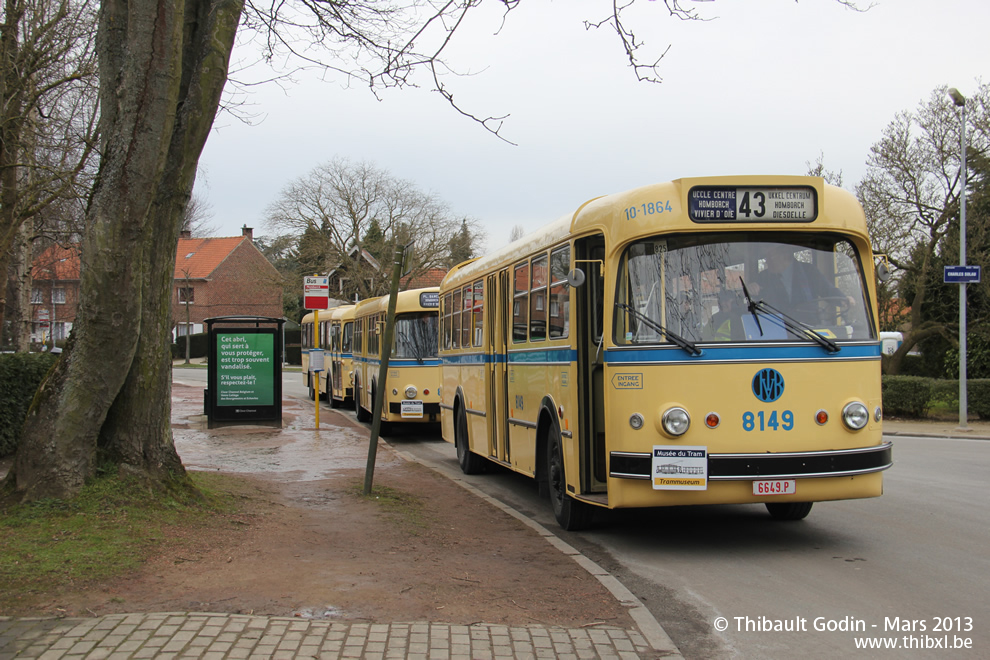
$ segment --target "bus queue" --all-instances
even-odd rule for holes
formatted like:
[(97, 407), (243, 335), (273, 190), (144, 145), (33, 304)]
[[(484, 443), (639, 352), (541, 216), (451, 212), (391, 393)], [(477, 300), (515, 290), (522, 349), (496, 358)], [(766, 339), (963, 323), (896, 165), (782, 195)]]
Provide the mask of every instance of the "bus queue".
[[(814, 502), (880, 496), (884, 471), (892, 465), (892, 448), (882, 437), (880, 355), (874, 263), (863, 210), (853, 195), (816, 177), (741, 176), (681, 179), (596, 198), (502, 249), (451, 268), (438, 289), (400, 292), (382, 416), (383, 424), (439, 420), (442, 437), (454, 445), (462, 472), (473, 475), (494, 464), (530, 477), (546, 492), (558, 523), (567, 530), (587, 527), (595, 510), (709, 504), (762, 503), (776, 520), (799, 520), (808, 515)], [(371, 418), (387, 297), (350, 305), (334, 330), (335, 310), (320, 315), (320, 329), (303, 319), (303, 349), (317, 341), (340, 354), (340, 366), (318, 390), (337, 389), (330, 401), (355, 404), (361, 421)], [(315, 397), (314, 379), (308, 376), (304, 349), (303, 379)]]

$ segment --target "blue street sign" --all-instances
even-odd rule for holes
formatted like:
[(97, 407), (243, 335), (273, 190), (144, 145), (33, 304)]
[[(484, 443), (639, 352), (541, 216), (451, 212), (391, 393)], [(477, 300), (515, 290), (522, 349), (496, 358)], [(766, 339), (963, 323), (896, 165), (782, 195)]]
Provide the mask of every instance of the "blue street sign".
[(956, 284), (967, 283), (980, 283), (981, 279), (981, 267), (978, 265), (972, 265), (960, 266), (944, 266), (944, 283), (952, 283)]

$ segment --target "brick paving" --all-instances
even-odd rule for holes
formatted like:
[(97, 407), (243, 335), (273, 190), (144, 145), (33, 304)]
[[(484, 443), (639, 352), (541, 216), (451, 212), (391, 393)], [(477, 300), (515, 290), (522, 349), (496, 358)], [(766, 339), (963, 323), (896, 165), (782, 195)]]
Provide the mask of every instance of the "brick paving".
[(383, 624), (318, 621), (304, 619), (204, 613), (112, 614), (93, 618), (20, 618), (0, 617), (0, 660), (17, 659), (111, 660), (152, 658), (163, 659), (243, 660), (313, 658), (327, 659), (350, 658), (374, 659), (477, 660), (508, 658), (528, 659), (551, 658), (573, 660), (658, 658), (668, 655), (655, 651), (638, 631), (604, 626), (580, 628), (478, 624), (402, 623)]

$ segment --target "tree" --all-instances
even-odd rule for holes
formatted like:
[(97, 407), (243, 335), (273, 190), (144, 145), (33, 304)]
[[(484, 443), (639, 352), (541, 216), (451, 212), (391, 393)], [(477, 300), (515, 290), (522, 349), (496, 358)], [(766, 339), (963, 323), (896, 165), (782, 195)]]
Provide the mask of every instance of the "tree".
[(0, 273), (5, 286), (0, 286), (0, 329), (6, 325), (8, 272), (13, 264), (10, 281), (13, 321), (10, 328), (12, 345), (25, 348), (30, 309), (23, 308), (31, 290), (30, 274), (34, 240), (49, 232), (44, 225), (57, 229), (58, 220), (52, 212), (68, 200), (81, 200), (90, 179), (87, 170), (95, 145), (97, 109), (95, 84), (96, 74), (93, 31), (94, 9), (90, 0), (5, 0), (0, 17)]
[(72, 338), (66, 351), (42, 385), (29, 412), (9, 480), (26, 499), (72, 496), (104, 461), (154, 482), (184, 473), (170, 430), (170, 299), (180, 220), (190, 196), (198, 159), (211, 126), (226, 78), (229, 56), (243, 6), (236, 0), (170, 1), (152, 3), (106, 0), (101, 6), (97, 40), (101, 78), (101, 161), (87, 216), (87, 229), (82, 253), (81, 298)]
[[(72, 340), (33, 401), (8, 481), (26, 499), (74, 495), (101, 461), (154, 482), (183, 472), (170, 432), (170, 304), (174, 261), (182, 215), (189, 199), (197, 162), (216, 113), (229, 69), (230, 54), (244, 8), (244, 0), (103, 0), (95, 37), (99, 59), (101, 123), (99, 172), (90, 197), (82, 259), (81, 298)], [(501, 117), (478, 118), (457, 106), (441, 75), (448, 70), (442, 56), (455, 31), (480, 0), (454, 0), (442, 3), (409, 0), (401, 4), (361, 1), (256, 3), (248, 0), (243, 26), (260, 34), (269, 61), (288, 52), (301, 61), (367, 84), (371, 90), (417, 84), (416, 72), (425, 71), (434, 88), (454, 107), (498, 134)], [(622, 21), (621, 12), (633, 3), (612, 4), (606, 20), (588, 25), (614, 27), (637, 74), (656, 70), (656, 63), (637, 69), (640, 43)], [(403, 240), (417, 230), (398, 209), (392, 209), (405, 220), (394, 227), (394, 240)], [(664, 0), (670, 14), (690, 18), (694, 11), (680, 9), (677, 0)], [(500, 0), (507, 13), (519, 5), (518, 0)]]
[[(944, 252), (944, 241), (958, 222), (961, 182), (959, 116), (944, 87), (940, 87), (914, 112), (900, 112), (884, 131), (882, 139), (871, 148), (866, 176), (857, 187), (857, 194), (866, 211), (875, 252), (883, 253), (896, 270), (897, 286), (904, 304), (910, 307), (908, 318), (910, 326), (903, 343), (887, 364), (888, 373), (898, 373), (903, 357), (920, 342), (939, 335), (951, 343), (958, 324), (926, 314), (933, 288), (941, 278), (939, 254)], [(990, 87), (982, 83), (967, 103), (968, 148), (973, 158), (986, 154), (990, 143)]]
[(462, 230), (472, 240), (467, 219), (456, 221), (444, 202), (432, 194), (423, 193), (413, 183), (399, 179), (367, 162), (353, 163), (345, 159), (336, 159), (315, 168), (308, 174), (288, 184), (267, 211), (269, 227), (275, 231), (299, 236), (299, 260), (302, 267), (313, 273), (336, 272), (343, 275), (346, 285), (339, 295), (345, 299), (373, 297), (387, 292), (390, 257), (397, 244), (406, 244), (415, 237), (416, 246), (412, 276), (434, 268), (447, 266), (450, 256), (449, 247)]
[(446, 264), (447, 268), (452, 268), (458, 264), (468, 260), (475, 256), (474, 241), (474, 237), (470, 231), (468, 226), (467, 219), (463, 219), (460, 230), (456, 235), (451, 238), (448, 244), (449, 257)]

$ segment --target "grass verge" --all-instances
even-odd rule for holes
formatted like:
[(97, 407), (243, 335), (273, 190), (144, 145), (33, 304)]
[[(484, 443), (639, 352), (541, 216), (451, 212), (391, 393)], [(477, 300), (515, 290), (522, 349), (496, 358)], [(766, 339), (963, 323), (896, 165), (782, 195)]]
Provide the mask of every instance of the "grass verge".
[[(100, 582), (135, 570), (165, 543), (176, 543), (175, 538), (187, 538), (196, 529), (219, 524), (238, 508), (230, 489), (229, 477), (207, 473), (189, 472), (188, 480), (179, 479), (154, 490), (136, 479), (102, 476), (93, 480), (73, 500), (47, 500), (24, 504), (0, 505), (0, 585), (0, 615), (16, 604), (43, 594), (54, 594), (65, 588)], [(185, 533), (175, 534), (179, 527)]]

